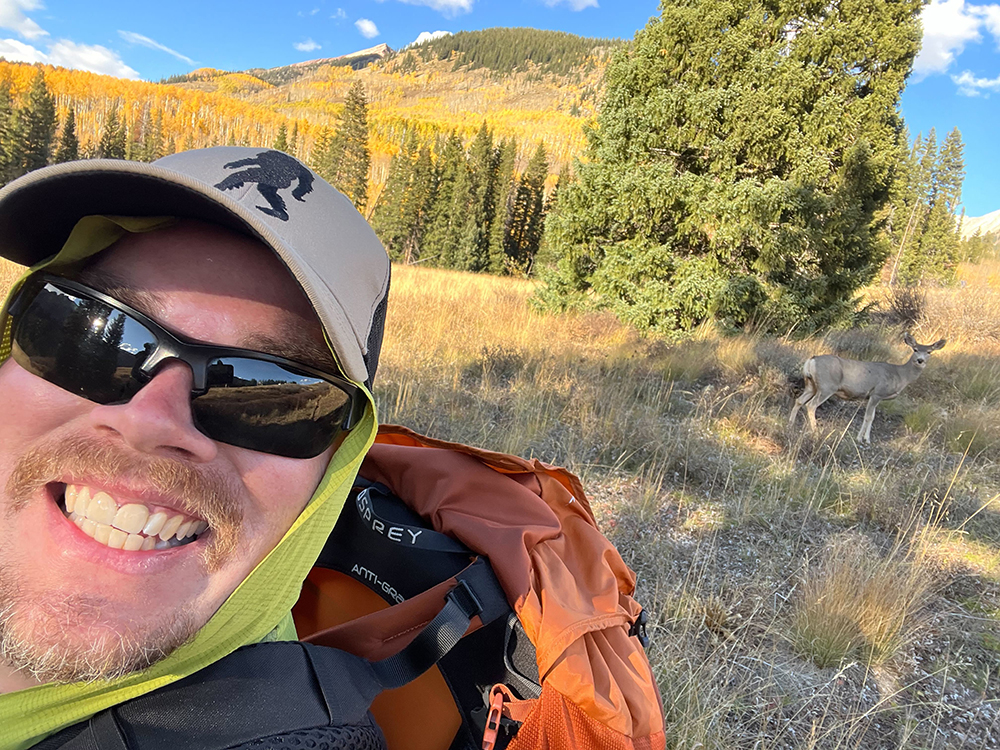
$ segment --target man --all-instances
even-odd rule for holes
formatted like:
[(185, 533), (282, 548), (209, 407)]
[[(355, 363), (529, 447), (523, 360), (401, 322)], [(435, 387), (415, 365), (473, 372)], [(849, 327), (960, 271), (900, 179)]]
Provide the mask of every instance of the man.
[(295, 637), (288, 611), (337, 517), (376, 428), (370, 388), (377, 365), (389, 283), (389, 261), (374, 233), (348, 200), (289, 155), (261, 149), (216, 148), (171, 155), (152, 164), (117, 161), (74, 162), (33, 172), (0, 190), (0, 253), (34, 270), (14, 291), (0, 323), (0, 744), (0, 748), (22, 748), (102, 710), (196, 672), (246, 643)]

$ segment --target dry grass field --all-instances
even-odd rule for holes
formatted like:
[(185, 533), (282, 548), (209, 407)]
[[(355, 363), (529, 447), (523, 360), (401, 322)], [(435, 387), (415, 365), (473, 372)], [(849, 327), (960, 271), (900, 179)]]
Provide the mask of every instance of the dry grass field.
[[(566, 465), (584, 478), (601, 524), (639, 575), (639, 596), (654, 621), (650, 651), (664, 697), (670, 748), (1000, 748), (1000, 354), (1000, 265), (961, 269), (960, 285), (914, 298), (873, 287), (870, 325), (804, 340), (747, 335), (726, 338), (707, 328), (676, 346), (639, 336), (605, 315), (549, 316), (531, 312), (531, 282), (397, 267), (377, 388), (382, 418), (432, 434)], [(801, 389), (801, 364), (815, 352), (902, 363), (911, 351), (901, 343), (905, 327), (923, 344), (947, 336), (948, 346), (933, 356), (922, 378), (876, 412), (870, 449), (855, 443), (865, 405), (832, 400), (819, 409), (819, 436), (786, 424), (792, 401)]]
[[(583, 477), (601, 525), (639, 575), (638, 597), (651, 615), (650, 654), (664, 698), (670, 749), (863, 748), (1000, 748), (1000, 264), (961, 269), (959, 286), (908, 297), (880, 288), (870, 289), (870, 324), (805, 340), (748, 334), (727, 338), (707, 327), (678, 345), (641, 337), (605, 315), (549, 316), (531, 311), (531, 282), (409, 267), (396, 267), (382, 360), (375, 386), (381, 417), (430, 434), (563, 464)], [(933, 356), (922, 378), (876, 412), (870, 448), (854, 441), (865, 405), (831, 400), (818, 411), (819, 435), (786, 424), (793, 399), (801, 389), (801, 364), (811, 354), (827, 352), (902, 363), (909, 354), (901, 335), (909, 327), (922, 344), (947, 336), (948, 345)]]

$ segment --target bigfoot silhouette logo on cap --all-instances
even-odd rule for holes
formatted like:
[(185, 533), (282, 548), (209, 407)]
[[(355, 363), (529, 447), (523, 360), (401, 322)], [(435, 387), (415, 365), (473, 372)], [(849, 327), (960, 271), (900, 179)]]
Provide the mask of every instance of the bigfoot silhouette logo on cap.
[(271, 207), (257, 206), (260, 211), (283, 221), (289, 220), (285, 202), (278, 191), (289, 188), (296, 179), (298, 183), (292, 193), (292, 197), (304, 203), (304, 196), (312, 192), (313, 174), (295, 159), (280, 151), (271, 150), (262, 152), (255, 157), (229, 162), (223, 166), (227, 169), (248, 168), (229, 175), (214, 186), (222, 191), (241, 188), (247, 183), (256, 183), (257, 190)]

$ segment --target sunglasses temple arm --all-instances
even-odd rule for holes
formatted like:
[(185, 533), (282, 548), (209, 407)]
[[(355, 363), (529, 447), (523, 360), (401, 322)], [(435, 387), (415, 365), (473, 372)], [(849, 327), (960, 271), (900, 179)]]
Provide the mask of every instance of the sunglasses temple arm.
[(358, 388), (352, 396), (352, 407), (347, 419), (343, 425), (344, 430), (350, 430), (360, 422), (364, 414), (367, 399), (364, 398), (362, 390)]

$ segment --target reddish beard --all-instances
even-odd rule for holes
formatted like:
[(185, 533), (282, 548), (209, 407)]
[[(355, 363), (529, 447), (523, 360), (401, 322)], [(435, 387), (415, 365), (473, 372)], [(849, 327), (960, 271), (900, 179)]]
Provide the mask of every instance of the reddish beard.
[(195, 469), (183, 462), (174, 459), (149, 457), (129, 452), (112, 443), (104, 443), (77, 437), (69, 437), (37, 446), (25, 453), (16, 463), (6, 485), (9, 519), (19, 511), (48, 484), (59, 481), (68, 476), (82, 477), (97, 484), (130, 485), (151, 490), (170, 498), (176, 509), (205, 520), (211, 533), (203, 550), (203, 561), (208, 572), (217, 571), (237, 548), (243, 517), (239, 488), (232, 480), (206, 468)]
[[(156, 663), (192, 637), (202, 625), (184, 607), (169, 613), (147, 628), (128, 620), (118, 621), (113, 618), (114, 606), (99, 592), (79, 592), (70, 595), (33, 591), (30, 585), (0, 567), (0, 660), (40, 682), (70, 682), (117, 678)], [(207, 521), (210, 531), (201, 550), (201, 563), (209, 574), (222, 567), (238, 546), (244, 521), (238, 485), (218, 472), (202, 467), (195, 468), (177, 460), (136, 455), (114, 444), (71, 436), (34, 447), (18, 459), (6, 483), (7, 505), (6, 518), (11, 519), (32, 501), (47, 495), (41, 491), (49, 484), (65, 481), (65, 477), (78, 477), (92, 483), (141, 488), (169, 497), (174, 508)]]

